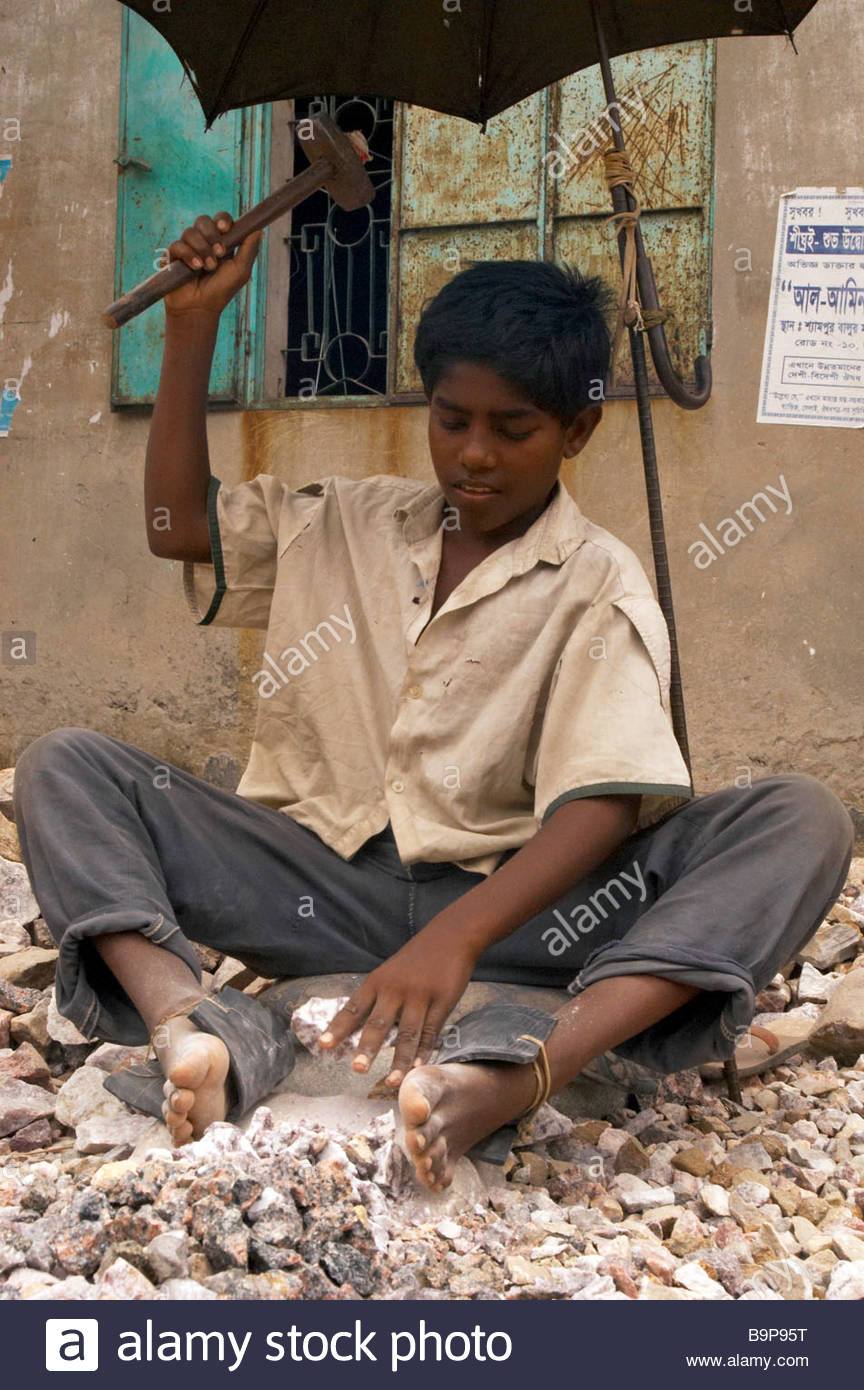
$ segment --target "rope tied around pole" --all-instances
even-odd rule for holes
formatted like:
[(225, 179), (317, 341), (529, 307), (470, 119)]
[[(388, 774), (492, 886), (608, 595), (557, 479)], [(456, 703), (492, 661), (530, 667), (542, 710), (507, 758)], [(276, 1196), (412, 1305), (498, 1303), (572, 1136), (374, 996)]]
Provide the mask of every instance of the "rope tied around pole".
[(640, 303), (637, 276), (636, 230), (642, 210), (642, 204), (635, 190), (635, 177), (627, 152), (613, 149), (603, 153), (606, 181), (610, 191), (616, 187), (623, 186), (635, 202), (635, 208), (616, 212), (604, 220), (604, 226), (615, 222), (615, 236), (623, 230), (626, 238), (622, 268), (622, 285), (617, 319), (613, 338), (610, 368), (610, 379), (614, 380), (615, 364), (624, 327), (631, 327), (640, 332), (663, 323), (669, 318), (668, 312), (660, 310), (645, 310)]

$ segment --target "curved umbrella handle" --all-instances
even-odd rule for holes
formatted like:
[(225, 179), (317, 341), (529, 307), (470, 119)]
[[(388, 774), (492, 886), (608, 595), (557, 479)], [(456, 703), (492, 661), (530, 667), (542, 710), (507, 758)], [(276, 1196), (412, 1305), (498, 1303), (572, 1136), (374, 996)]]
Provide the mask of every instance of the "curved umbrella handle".
[(681, 408), (695, 410), (706, 404), (711, 395), (713, 378), (710, 356), (710, 326), (708, 352), (694, 359), (695, 389), (691, 389), (681, 378), (672, 362), (663, 325), (659, 324), (647, 330), (650, 350), (656, 373), (667, 394)]
[[(707, 353), (696, 358), (694, 362), (695, 389), (690, 388), (681, 378), (672, 361), (663, 324), (656, 324), (646, 329), (652, 358), (658, 378), (670, 398), (681, 408), (695, 410), (705, 405), (710, 397), (712, 388), (712, 373), (710, 357), (713, 335), (712, 326), (709, 321), (707, 335)], [(636, 229), (637, 273), (641, 303), (646, 310), (657, 311), (660, 306), (650, 258), (645, 253), (641, 229)]]

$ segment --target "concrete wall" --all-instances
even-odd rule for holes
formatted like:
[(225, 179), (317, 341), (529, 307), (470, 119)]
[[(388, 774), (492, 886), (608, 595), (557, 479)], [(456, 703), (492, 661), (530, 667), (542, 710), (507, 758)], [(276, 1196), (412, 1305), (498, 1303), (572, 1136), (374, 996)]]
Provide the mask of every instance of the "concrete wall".
[[(181, 565), (153, 557), (146, 548), (141, 479), (150, 412), (109, 412), (110, 339), (98, 312), (112, 298), (120, 7), (100, 0), (34, 0), (25, 19), (0, 19), (5, 75), (0, 92), (0, 122), (19, 116), (23, 139), (2, 150), (14, 159), (0, 202), (0, 376), (24, 378), (8, 439), (0, 439), (0, 630), (37, 633), (37, 663), (24, 669), (1, 666), (0, 765), (11, 763), (32, 738), (69, 723), (98, 728), (202, 774), (230, 778), (246, 762), (261, 634), (195, 628), (182, 598)], [(864, 441), (854, 430), (755, 425), (756, 406), (778, 194), (800, 184), (864, 183), (864, 125), (860, 118), (860, 58), (864, 26), (859, 0), (822, 0), (800, 29), (798, 58), (782, 39), (721, 40), (718, 55), (714, 398), (692, 415), (660, 401), (654, 410), (697, 790), (793, 768), (819, 776), (864, 817), (862, 707), (864, 656), (859, 613), (863, 579)], [(212, 471), (228, 485), (265, 469), (298, 485), (328, 473), (392, 472), (430, 478), (423, 408), (211, 413), (209, 428)], [(599, 433), (564, 481), (588, 516), (616, 533), (650, 563), (635, 405), (610, 403)], [(699, 572), (686, 548), (701, 532), (783, 474), (791, 497), (792, 514), (770, 516), (734, 550)]]

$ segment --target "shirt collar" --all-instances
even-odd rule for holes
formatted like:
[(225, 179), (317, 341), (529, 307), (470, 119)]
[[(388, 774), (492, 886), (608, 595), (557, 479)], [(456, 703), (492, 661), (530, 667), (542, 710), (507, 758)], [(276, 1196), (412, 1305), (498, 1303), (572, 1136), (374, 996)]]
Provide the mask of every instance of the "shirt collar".
[[(523, 535), (499, 548), (509, 552), (513, 574), (525, 572), (541, 561), (559, 565), (582, 544), (586, 533), (586, 519), (558, 477), (556, 481), (552, 498), (544, 510)], [(403, 521), (403, 535), (407, 544), (413, 545), (426, 539), (441, 527), (444, 494), (437, 481), (422, 490), (410, 502), (395, 509), (394, 517)]]

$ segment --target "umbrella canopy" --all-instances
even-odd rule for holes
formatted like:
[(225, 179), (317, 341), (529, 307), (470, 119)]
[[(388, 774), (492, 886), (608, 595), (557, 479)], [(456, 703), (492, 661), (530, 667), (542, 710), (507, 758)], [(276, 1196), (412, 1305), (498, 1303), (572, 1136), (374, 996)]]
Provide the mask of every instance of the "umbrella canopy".
[[(208, 128), (218, 116), (230, 110), (269, 101), (343, 91), (386, 96), (481, 123), (534, 92), (599, 61), (591, 10), (585, 0), (313, 0), (186, 0), (164, 10), (149, 0), (120, 0), (146, 20), (165, 38), (181, 61), (202, 106)], [(598, 11), (611, 57), (646, 48), (706, 38), (791, 34), (817, 0), (662, 0), (599, 0)]]

